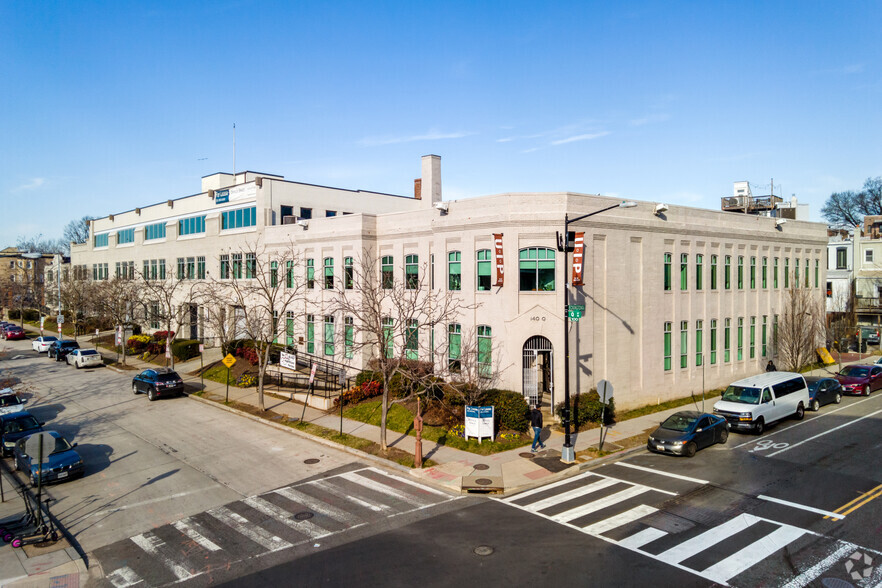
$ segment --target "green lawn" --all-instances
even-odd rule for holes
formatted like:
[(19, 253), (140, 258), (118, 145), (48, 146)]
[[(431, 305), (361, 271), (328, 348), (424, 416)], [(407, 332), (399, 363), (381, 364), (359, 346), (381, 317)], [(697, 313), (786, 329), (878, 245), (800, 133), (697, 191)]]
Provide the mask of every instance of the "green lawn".
[[(442, 427), (424, 426), (422, 437), (427, 440), (433, 441), (445, 446), (481, 455), (487, 455), (524, 446), (531, 443), (531, 439), (524, 435), (517, 435), (512, 439), (502, 439), (498, 436), (496, 441), (485, 440), (480, 443), (474, 438), (468, 440)], [(374, 425), (379, 427), (381, 416), (381, 400), (369, 400), (348, 408), (344, 409), (344, 417)], [(400, 404), (392, 404), (387, 415), (387, 426), (389, 430), (414, 436), (413, 423), (414, 414)]]

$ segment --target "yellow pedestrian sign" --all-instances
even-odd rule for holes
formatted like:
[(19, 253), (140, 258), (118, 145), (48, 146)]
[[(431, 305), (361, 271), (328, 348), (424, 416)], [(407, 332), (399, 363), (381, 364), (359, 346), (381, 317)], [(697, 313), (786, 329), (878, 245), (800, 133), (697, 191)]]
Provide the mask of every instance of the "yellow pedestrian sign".
[(222, 362), (227, 368), (231, 368), (236, 362), (236, 358), (234, 357), (230, 354), (228, 354), (222, 361)]

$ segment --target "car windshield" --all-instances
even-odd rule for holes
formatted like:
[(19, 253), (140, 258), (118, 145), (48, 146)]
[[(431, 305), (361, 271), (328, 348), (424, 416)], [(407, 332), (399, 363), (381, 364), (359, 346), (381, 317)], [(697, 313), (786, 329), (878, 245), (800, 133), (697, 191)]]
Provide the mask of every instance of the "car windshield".
[(5, 433), (18, 433), (20, 432), (38, 428), (40, 425), (32, 415), (26, 415), (26, 416), (7, 421), (4, 430)]
[(820, 385), (821, 381), (820, 380), (818, 381), (808, 381), (806, 382), (810, 393), (816, 393)]
[(844, 376), (851, 377), (855, 377), (859, 378), (868, 377), (870, 372), (870, 367), (866, 366), (848, 366), (843, 368), (840, 374)]
[(12, 406), (16, 405), (21, 404), (20, 399), (15, 395), (6, 395), (4, 396), (0, 396), (0, 407)]
[(168, 382), (169, 381), (175, 381), (179, 379), (179, 376), (175, 373), (168, 374), (159, 374), (157, 378), (158, 381)]
[(697, 419), (693, 417), (680, 414), (674, 414), (666, 419), (661, 425), (662, 428), (681, 432), (683, 432), (690, 430)]
[(730, 385), (722, 396), (722, 400), (726, 401), (749, 404), (758, 404), (761, 396), (761, 389)]
[(78, 348), (78, 343), (70, 341), (66, 341), (62, 343), (62, 346), (65, 347)]
[(42, 340), (42, 342), (53, 342), (57, 340), (57, 338), (53, 337), (43, 337)]
[(60, 453), (71, 449), (71, 446), (66, 439), (60, 437), (55, 439), (55, 448), (52, 454)]
[(80, 351), (80, 355), (86, 356), (87, 355), (97, 355), (97, 350), (93, 350), (89, 349), (91, 350), (82, 350)]

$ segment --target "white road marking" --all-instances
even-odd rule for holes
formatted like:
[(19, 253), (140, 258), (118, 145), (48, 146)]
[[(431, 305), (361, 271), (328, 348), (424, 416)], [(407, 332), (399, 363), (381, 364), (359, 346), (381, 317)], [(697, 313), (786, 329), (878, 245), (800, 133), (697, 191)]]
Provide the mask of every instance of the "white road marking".
[(701, 575), (719, 583), (726, 583), (731, 578), (742, 572), (805, 534), (803, 530), (789, 525), (784, 525), (771, 533), (754, 542), (728, 557), (702, 571)]
[(351, 502), (375, 512), (381, 512), (390, 510), (390, 507), (384, 504), (374, 504), (358, 498), (344, 491), (325, 480), (320, 480), (311, 483), (328, 493)]
[(218, 551), (222, 548), (206, 537), (206, 532), (200, 524), (188, 517), (174, 523), (173, 526), (208, 551)]
[(292, 518), (292, 514), (277, 506), (259, 497), (253, 497), (242, 500), (244, 503), (260, 512), (277, 520), (300, 533), (306, 535), (311, 539), (317, 539), (332, 534), (332, 533), (316, 525), (312, 522), (308, 520), (297, 520)]
[(586, 472), (581, 474), (563, 479), (553, 483), (539, 487), (502, 499), (505, 502), (509, 502), (530, 496), (565, 484), (596, 475), (591, 472)]
[(371, 467), (365, 469), (368, 471), (374, 472), (385, 477), (393, 479), (398, 482), (401, 482), (415, 487), (423, 491), (441, 496), (448, 499), (453, 497), (446, 493), (411, 480), (395, 476), (392, 476), (376, 468)]
[(751, 515), (744, 513), (720, 525), (711, 528), (703, 533), (681, 543), (656, 556), (660, 560), (679, 564), (689, 558), (715, 545), (758, 522), (760, 519)]
[(783, 588), (803, 588), (813, 581), (833, 565), (854, 552), (858, 550), (858, 546), (854, 544), (845, 542), (837, 549), (782, 587)]
[(287, 548), (292, 547), (292, 544), (278, 537), (273, 535), (264, 529), (252, 523), (240, 515), (232, 511), (225, 507), (220, 507), (206, 512), (271, 552)]
[(162, 497), (143, 501), (135, 503), (93, 512), (86, 515), (86, 517), (99, 516), (147, 505), (176, 499), (193, 494), (203, 493), (216, 488), (216, 486), (212, 486), (178, 493)]
[(569, 522), (585, 515), (618, 503), (648, 491), (648, 488), (636, 486), (616, 493), (582, 506), (574, 508), (550, 517), (553, 520), (560, 522)]
[(135, 573), (132, 569), (127, 566), (118, 569), (106, 576), (116, 588), (127, 588), (143, 582), (143, 579)]
[(589, 494), (618, 483), (617, 481), (609, 478), (605, 478), (597, 481), (560, 494), (543, 499), (525, 506), (527, 510), (537, 512), (551, 506), (565, 502), (570, 499)]
[(855, 419), (806, 439), (797, 443), (795, 443), (786, 448), (780, 450), (768, 455), (770, 458), (808, 442), (828, 434), (845, 427), (852, 425), (865, 419), (876, 415), (882, 413), (882, 409)]
[(593, 534), (601, 534), (657, 512), (656, 508), (646, 505), (640, 505), (627, 511), (585, 527), (583, 531)]
[(667, 532), (653, 527), (649, 527), (641, 531), (627, 537), (618, 542), (618, 545), (631, 550), (637, 550), (651, 542), (669, 534)]
[(709, 484), (709, 481), (689, 477), (671, 473), (646, 467), (623, 462), (615, 462), (615, 465), (653, 473), (656, 474), (682, 480), (693, 482), (699, 484)]
[(763, 495), (758, 495), (757, 498), (759, 499), (777, 503), (787, 506), (816, 513), (836, 519), (844, 519), (846, 515), (843, 515), (828, 511), (780, 499)]
[(348, 526), (354, 526), (361, 522), (359, 518), (353, 514), (338, 508), (318, 499), (292, 488), (281, 488), (274, 492), (292, 501), (303, 505), (315, 512), (319, 513)]
[(194, 576), (190, 571), (175, 562), (169, 557), (162, 553), (165, 543), (157, 536), (150, 532), (138, 535), (131, 537), (130, 540), (147, 553), (153, 556), (165, 565), (176, 577), (179, 581), (188, 579)]
[(364, 476), (348, 472), (337, 476), (353, 483), (373, 490), (385, 494), (395, 497), (414, 506), (425, 506), (425, 501)]
[[(813, 417), (807, 420), (803, 420), (783, 429), (777, 429), (764, 435), (764, 439), (790, 430), (798, 426), (808, 423), (812, 423), (821, 418), (823, 418), (872, 399), (868, 397), (850, 404), (841, 407), (834, 410), (826, 411), (822, 414)], [(730, 448), (734, 450), (758, 441), (755, 438)]]

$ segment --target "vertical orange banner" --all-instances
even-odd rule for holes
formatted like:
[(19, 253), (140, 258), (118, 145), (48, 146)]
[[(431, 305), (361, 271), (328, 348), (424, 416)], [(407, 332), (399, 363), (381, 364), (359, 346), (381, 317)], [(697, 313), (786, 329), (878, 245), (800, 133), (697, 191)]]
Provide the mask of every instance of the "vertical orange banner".
[(583, 278), (584, 240), (584, 233), (577, 232), (575, 235), (575, 244), (573, 258), (573, 262), (572, 285), (576, 286), (580, 286), (584, 285)]
[(503, 239), (502, 241), (503, 234), (494, 234), (495, 256), (496, 277), (496, 281), (494, 285), (499, 287), (503, 286), (504, 280), (503, 244)]

